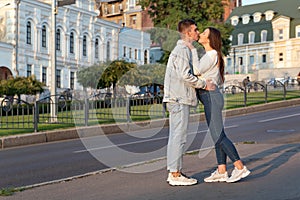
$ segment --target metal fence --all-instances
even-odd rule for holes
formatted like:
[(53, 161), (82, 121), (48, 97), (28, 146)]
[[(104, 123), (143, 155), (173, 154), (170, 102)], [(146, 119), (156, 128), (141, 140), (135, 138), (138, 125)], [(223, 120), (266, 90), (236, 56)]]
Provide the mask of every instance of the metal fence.
[[(1, 101), (0, 114), (0, 128), (4, 130), (9, 129), (28, 129), (36, 131), (46, 130), (63, 127), (82, 126), (88, 126), (97, 124), (120, 123), (156, 119), (168, 117), (168, 114), (162, 101), (162, 96), (141, 96), (119, 97), (112, 97), (110, 94), (100, 98), (95, 98), (95, 96), (78, 99), (74, 98), (70, 99), (64, 95), (55, 95), (39, 100), (31, 104), (22, 100), (11, 98), (5, 98)], [(225, 102), (225, 109), (228, 109), (266, 103), (273, 101), (283, 100), (300, 97), (300, 90), (299, 85), (285, 85), (278, 81), (266, 84), (259, 82), (253, 82), (244, 88), (238, 85), (232, 85), (226, 86), (223, 90)], [(203, 107), (201, 104), (196, 108), (192, 108), (191, 113), (198, 113), (203, 111)], [(50, 111), (55, 109), (55, 115)]]

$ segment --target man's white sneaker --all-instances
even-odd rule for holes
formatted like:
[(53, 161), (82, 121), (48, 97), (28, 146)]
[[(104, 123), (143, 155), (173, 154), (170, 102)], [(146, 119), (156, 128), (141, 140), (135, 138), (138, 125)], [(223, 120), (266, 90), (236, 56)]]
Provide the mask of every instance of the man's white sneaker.
[(168, 175), (167, 181), (170, 185), (175, 186), (186, 186), (193, 185), (197, 184), (197, 180), (196, 179), (187, 177), (182, 174), (181, 173), (178, 177), (174, 177), (170, 172)]
[(212, 175), (204, 179), (205, 182), (223, 182), (227, 181), (228, 177), (228, 173), (226, 172), (222, 174), (221, 175), (218, 171), (218, 169), (214, 172), (210, 174)]
[(228, 178), (226, 182), (229, 183), (237, 182), (238, 181), (243, 178), (247, 177), (251, 172), (248, 170), (246, 166), (244, 166), (244, 168), (240, 170), (236, 169), (238, 168), (234, 168), (234, 170), (233, 170), (230, 178)]

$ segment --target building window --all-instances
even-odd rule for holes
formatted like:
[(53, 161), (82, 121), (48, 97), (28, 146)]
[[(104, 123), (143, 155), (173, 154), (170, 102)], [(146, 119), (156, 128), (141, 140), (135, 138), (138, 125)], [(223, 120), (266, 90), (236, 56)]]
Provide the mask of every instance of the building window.
[(42, 67), (42, 82), (45, 84), (47, 84), (47, 68), (46, 67)]
[(254, 63), (254, 56), (252, 55), (249, 57), (250, 63), (249, 63), (251, 67)]
[(74, 82), (75, 79), (74, 73), (75, 74), (74, 72), (70, 72), (70, 89), (74, 90), (74, 86), (75, 80)]
[(249, 44), (253, 44), (255, 40), (255, 32), (251, 31), (250, 33), (249, 31)]
[(32, 74), (32, 65), (31, 64), (27, 64), (27, 77), (30, 77)]
[(134, 8), (136, 4), (136, 0), (129, 0), (128, 3), (129, 1), (128, 8), (130, 9), (134, 9)]
[(237, 16), (233, 16), (231, 19), (231, 23), (234, 27), (235, 26), (237, 25), (239, 21), (239, 17)]
[(70, 48), (69, 46), (70, 49), (69, 50), (72, 55), (74, 52), (74, 34), (75, 33), (71, 32), (70, 37)]
[(146, 49), (144, 52), (144, 64), (148, 64), (148, 51)]
[(130, 18), (130, 25), (135, 25), (136, 23), (137, 16), (135, 15), (131, 15)]
[(248, 24), (250, 19), (250, 16), (248, 15), (244, 15), (242, 18), (242, 23), (244, 24)]
[(107, 61), (110, 61), (111, 60), (110, 55), (110, 50), (111, 52), (110, 47), (110, 43), (108, 40), (107, 45), (107, 53), (106, 51), (107, 55)]
[(134, 54), (134, 59), (137, 60), (138, 58), (138, 50), (136, 48)]
[(238, 34), (238, 45), (242, 45), (243, 43), (244, 38), (244, 34)]
[(119, 11), (123, 11), (123, 6), (121, 2), (119, 5)]
[(279, 40), (282, 40), (283, 38), (283, 29), (279, 29), (278, 32), (278, 36)]
[(262, 63), (266, 63), (267, 61), (266, 54), (263, 54), (262, 57)]
[(27, 44), (31, 44), (32, 40), (31, 42), (32, 39), (32, 37), (31, 33), (32, 35), (31, 26), (31, 22), (27, 22), (27, 27), (26, 38), (26, 42)]
[(124, 45), (123, 50), (123, 56), (125, 59), (126, 55), (126, 47)]
[(267, 40), (267, 31), (266, 30), (262, 30), (261, 35), (261, 42), (266, 42)]
[(59, 51), (61, 50), (61, 36), (60, 29), (57, 29), (56, 34), (56, 50)]
[(257, 23), (261, 20), (261, 16), (262, 14), (258, 12), (253, 14), (253, 19), (254, 23)]
[(95, 41), (95, 58), (98, 59), (99, 57), (99, 41), (98, 37)]
[(239, 61), (239, 65), (243, 65), (243, 57), (239, 57), (238, 59)]
[(283, 61), (283, 53), (279, 53), (279, 61)]
[(87, 38), (85, 35), (83, 38), (83, 56), (87, 56)]
[(231, 58), (227, 58), (227, 66), (230, 67), (232, 66), (232, 59)]
[(131, 60), (132, 56), (132, 48), (129, 48), (129, 57)]
[(47, 47), (46, 43), (47, 45), (47, 30), (45, 25), (43, 25), (42, 28), (42, 47), (46, 48)]
[(61, 70), (57, 69), (56, 72), (56, 86), (57, 88), (61, 88)]
[(297, 26), (296, 29), (296, 34), (295, 34), (298, 39), (300, 36), (300, 26)]
[(274, 16), (274, 12), (272, 11), (267, 11), (266, 13), (265, 11), (266, 21), (268, 21), (272, 20)]

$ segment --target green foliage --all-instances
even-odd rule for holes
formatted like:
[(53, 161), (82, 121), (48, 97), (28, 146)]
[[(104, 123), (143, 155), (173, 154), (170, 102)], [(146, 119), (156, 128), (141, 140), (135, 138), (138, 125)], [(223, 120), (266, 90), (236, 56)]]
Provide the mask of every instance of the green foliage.
[(11, 96), (25, 94), (30, 95), (34, 95), (43, 91), (43, 86), (45, 86), (44, 84), (36, 79), (35, 76), (31, 76), (29, 77), (21, 77), (11, 78), (7, 80), (1, 80), (0, 83), (0, 94)]
[[(116, 86), (116, 85), (123, 75), (125, 74), (130, 70), (136, 67), (136, 64), (127, 62), (123, 60), (115, 60), (109, 64), (102, 74), (98, 82), (97, 87), (98, 88), (105, 88), (113, 86), (114, 91)], [(115, 91), (114, 94), (116, 94)]]
[(144, 8), (149, 8), (148, 12), (153, 21), (155, 26), (154, 30), (150, 30), (151, 35), (151, 39), (156, 43), (161, 45), (165, 53), (164, 57), (161, 60), (162, 63), (166, 63), (168, 57), (170, 52), (174, 47), (178, 39), (178, 35), (176, 31), (178, 22), (183, 19), (188, 18), (194, 19), (197, 23), (200, 32), (205, 31), (203, 30), (209, 26), (212, 26), (219, 29), (221, 31), (223, 39), (223, 51), (224, 55), (228, 55), (228, 52), (230, 48), (230, 43), (229, 37), (233, 29), (233, 27), (229, 24), (224, 24), (223, 15), (224, 11), (223, 7), (222, 0), (180, 0), (182, 1), (174, 0), (140, 0), (140, 5)]
[(122, 86), (127, 85), (134, 85), (138, 86), (145, 85), (151, 83), (155, 83), (163, 85), (164, 77), (166, 66), (161, 64), (145, 64), (147, 65), (138, 66), (129, 70), (127, 73), (122, 76), (118, 83), (118, 84)]
[(107, 67), (110, 64), (106, 63), (99, 63), (101, 64), (91, 66), (87, 68), (83, 68), (78, 71), (77, 73), (77, 77), (78, 81), (83, 87), (87, 87), (96, 88), (97, 85), (100, 77), (103, 72)]

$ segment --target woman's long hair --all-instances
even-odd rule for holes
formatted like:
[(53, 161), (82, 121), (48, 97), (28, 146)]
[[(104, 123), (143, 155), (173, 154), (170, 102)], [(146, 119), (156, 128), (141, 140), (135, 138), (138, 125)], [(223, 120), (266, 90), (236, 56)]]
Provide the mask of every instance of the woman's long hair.
[(208, 27), (209, 31), (210, 31), (209, 34), (208, 38), (210, 42), (210, 46), (215, 50), (217, 51), (218, 57), (219, 66), (219, 70), (223, 84), (225, 80), (224, 73), (224, 62), (222, 54), (222, 41), (221, 34), (219, 30), (213, 27)]

